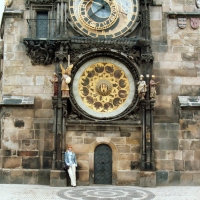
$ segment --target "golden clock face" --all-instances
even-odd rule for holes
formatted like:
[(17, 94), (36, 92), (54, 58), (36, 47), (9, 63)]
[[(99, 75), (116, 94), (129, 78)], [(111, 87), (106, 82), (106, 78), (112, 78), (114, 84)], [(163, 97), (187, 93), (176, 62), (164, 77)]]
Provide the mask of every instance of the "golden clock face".
[(69, 12), (74, 25), (83, 33), (86, 35), (93, 37), (108, 38), (112, 38), (119, 37), (124, 34), (133, 27), (137, 19), (138, 13), (138, 0), (69, 0)]
[(122, 63), (111, 58), (95, 58), (87, 62), (79, 69), (74, 78), (73, 85), (73, 95), (76, 101), (80, 108), (87, 112), (91, 116), (100, 118), (105, 118), (114, 117), (124, 111), (131, 103), (133, 99), (135, 91), (135, 84), (132, 76), (129, 70)]

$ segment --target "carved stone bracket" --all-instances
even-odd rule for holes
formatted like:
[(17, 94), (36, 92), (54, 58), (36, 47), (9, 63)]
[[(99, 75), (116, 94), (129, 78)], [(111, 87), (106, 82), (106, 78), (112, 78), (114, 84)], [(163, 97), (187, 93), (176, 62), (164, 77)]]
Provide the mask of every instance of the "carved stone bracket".
[(26, 45), (26, 50), (27, 54), (31, 59), (31, 61), (33, 65), (38, 64), (45, 64), (43, 65), (51, 64), (55, 56), (55, 52), (58, 48), (59, 44), (59, 42), (55, 41), (35, 41), (31, 40), (31, 41), (26, 40), (25, 42), (24, 40), (25, 47)]
[(71, 57), (74, 62), (78, 60), (80, 56), (78, 55), (81, 55), (94, 51), (94, 48), (97, 52), (102, 50), (115, 52), (126, 55), (131, 61), (138, 64), (139, 65), (141, 61), (140, 56), (141, 52), (140, 51), (141, 46), (146, 45), (150, 42), (143, 39), (135, 38), (127, 39), (129, 38), (109, 39), (99, 39), (89, 38), (73, 37), (72, 39), (71, 37), (70, 52)]
[(154, 58), (152, 54), (141, 54), (141, 60), (147, 63), (153, 62)]
[(63, 41), (65, 42), (60, 42), (60, 46), (59, 51), (55, 52), (55, 61), (62, 61), (66, 60), (67, 62), (69, 52), (69, 48), (68, 41)]
[(48, 4), (53, 3), (57, 0), (26, 0), (26, 5), (30, 5), (31, 3), (36, 4)]

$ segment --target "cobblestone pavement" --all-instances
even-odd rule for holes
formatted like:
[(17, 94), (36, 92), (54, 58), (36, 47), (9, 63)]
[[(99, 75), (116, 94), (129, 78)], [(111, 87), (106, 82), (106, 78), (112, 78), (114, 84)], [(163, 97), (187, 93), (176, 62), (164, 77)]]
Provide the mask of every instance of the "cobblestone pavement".
[(0, 200), (61, 200), (65, 199), (70, 200), (200, 200), (200, 186), (193, 186), (189, 187), (185, 186), (174, 186), (164, 187), (148, 188), (144, 188), (132, 186), (109, 186), (105, 185), (97, 186), (87, 186), (67, 187), (55, 187), (35, 185), (26, 185), (4, 184), (0, 184)]

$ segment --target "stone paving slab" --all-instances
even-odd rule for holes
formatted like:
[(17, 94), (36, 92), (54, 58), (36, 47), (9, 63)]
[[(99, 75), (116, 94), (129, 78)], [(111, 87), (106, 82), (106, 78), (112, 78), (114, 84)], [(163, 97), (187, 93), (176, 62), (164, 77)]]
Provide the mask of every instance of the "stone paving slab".
[(105, 185), (97, 186), (87, 186), (67, 187), (55, 187), (36, 185), (27, 185), (5, 184), (0, 184), (0, 200), (64, 200), (62, 199), (71, 200), (200, 200), (200, 186), (190, 186), (192, 187), (184, 186), (172, 186), (166, 187), (146, 188), (131, 186), (109, 186)]

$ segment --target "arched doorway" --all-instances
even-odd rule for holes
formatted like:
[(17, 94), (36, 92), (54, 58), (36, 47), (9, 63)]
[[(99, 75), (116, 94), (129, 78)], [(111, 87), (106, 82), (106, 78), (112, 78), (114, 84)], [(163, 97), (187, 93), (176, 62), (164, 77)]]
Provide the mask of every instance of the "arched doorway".
[(100, 144), (102, 145), (98, 145), (95, 149), (94, 156), (94, 183), (97, 184), (112, 184), (112, 150), (109, 145), (104, 144)]

